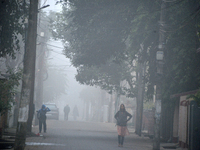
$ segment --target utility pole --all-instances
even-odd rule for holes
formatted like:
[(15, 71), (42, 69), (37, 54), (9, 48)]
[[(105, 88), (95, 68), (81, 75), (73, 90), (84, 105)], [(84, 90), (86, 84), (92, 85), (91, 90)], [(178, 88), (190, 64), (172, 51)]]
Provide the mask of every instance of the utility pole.
[[(45, 50), (45, 46), (44, 42), (45, 44), (44, 38), (46, 37), (43, 37), (39, 39), (42, 41), (38, 50), (40, 51), (38, 51), (39, 55), (38, 53), (38, 58), (36, 58), (36, 62), (38, 61), (37, 65), (36, 69), (37, 67), (36, 73), (37, 71), (36, 76), (36, 95), (35, 100), (36, 98), (35, 104), (35, 108), (37, 109), (41, 107), (42, 106), (43, 98), (43, 86), (44, 76), (43, 78), (44, 70), (44, 64)], [(35, 119), (35, 125), (38, 125), (39, 123), (38, 119)], [(43, 33), (45, 34), (44, 31)]]
[(26, 50), (24, 56), (24, 66), (22, 84), (21, 94), (20, 101), (19, 109), (18, 120), (16, 135), (14, 150), (23, 150), (25, 147), (26, 134), (27, 128), (27, 124), (29, 109), (29, 105), (33, 105), (33, 98), (30, 98), (33, 96), (35, 72), (35, 66), (36, 52), (36, 48), (37, 28), (37, 24), (38, 4), (38, 0), (30, 0), (29, 18), (28, 21), (28, 33), (26, 46)]
[(161, 116), (161, 98), (162, 86), (161, 88), (163, 69), (163, 63), (165, 43), (165, 37), (164, 33), (165, 23), (165, 18), (166, 4), (165, 0), (162, 0), (161, 8), (160, 23), (159, 40), (158, 50), (156, 55), (157, 63), (157, 75), (156, 92), (156, 96), (155, 109), (156, 107), (155, 114), (155, 118), (154, 133), (153, 150), (160, 150), (160, 134)]

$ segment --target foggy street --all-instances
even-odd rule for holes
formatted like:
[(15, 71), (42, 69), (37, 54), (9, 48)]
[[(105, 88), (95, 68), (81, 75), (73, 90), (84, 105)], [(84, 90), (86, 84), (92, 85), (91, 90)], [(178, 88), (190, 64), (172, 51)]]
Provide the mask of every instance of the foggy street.
[(25, 150), (118, 150), (122, 149), (129, 150), (200, 150), (200, 23), (200, 0), (127, 0), (7, 0), (0, 0), (0, 149)]
[[(93, 122), (77, 121), (51, 120), (47, 120), (47, 133), (40, 133), (44, 136), (32, 137), (28, 137), (26, 140), (26, 146), (25, 150), (82, 150), (111, 150), (122, 149), (122, 147), (118, 147), (116, 127), (114, 123), (99, 123)], [(137, 136), (133, 131), (133, 129), (129, 129), (130, 135), (125, 137), (125, 140), (123, 149), (130, 150), (148, 150), (152, 149), (152, 142), (149, 138)], [(38, 133), (38, 126), (34, 126), (32, 130), (34, 133)]]

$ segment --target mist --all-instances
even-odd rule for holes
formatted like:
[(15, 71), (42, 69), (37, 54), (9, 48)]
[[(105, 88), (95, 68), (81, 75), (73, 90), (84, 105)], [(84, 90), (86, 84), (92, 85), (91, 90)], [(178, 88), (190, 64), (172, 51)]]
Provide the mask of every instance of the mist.
[(200, 130), (196, 130), (200, 127), (199, 117), (200, 113), (200, 13), (200, 1), (193, 0), (189, 1), (175, 0), (168, 1), (164, 0), (156, 1), (148, 0), (142, 1), (104, 0), (9, 0), (2, 0), (0, 4), (0, 104), (0, 148), (11, 148), (23, 150), (35, 149), (40, 150), (46, 149), (73, 150), (100, 150), (104, 149), (115, 150), (119, 148), (145, 150), (153, 149), (159, 150), (164, 148), (200, 150)]
[[(70, 107), (69, 120), (73, 121), (73, 108), (77, 105), (80, 116), (76, 119), (80, 121), (113, 122), (114, 120), (114, 115), (116, 107), (114, 103), (116, 97), (115, 95), (111, 95), (106, 91), (100, 89), (100, 88), (93, 86), (82, 85), (76, 81), (75, 76), (77, 73), (76, 68), (72, 66), (69, 59), (64, 55), (63, 50), (64, 49), (62, 41), (58, 40), (54, 40), (51, 38), (46, 42), (47, 50), (45, 56), (46, 69), (45, 78), (43, 84), (43, 103), (55, 103), (59, 109), (59, 120), (64, 120), (64, 108), (67, 104)], [(59, 12), (62, 10), (61, 5), (55, 5), (55, 1), (51, 0), (40, 2), (44, 5), (48, 4), (51, 5), (43, 10), (48, 14), (50, 11)], [(135, 100), (132, 100), (121, 95), (121, 103), (126, 102), (130, 103), (130, 107), (135, 104)], [(130, 111), (133, 115), (133, 111), (131, 108)]]

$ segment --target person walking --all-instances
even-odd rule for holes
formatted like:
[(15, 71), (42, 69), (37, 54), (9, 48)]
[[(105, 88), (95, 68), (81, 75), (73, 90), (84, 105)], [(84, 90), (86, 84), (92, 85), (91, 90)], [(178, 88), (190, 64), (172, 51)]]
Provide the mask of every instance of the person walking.
[[(125, 135), (129, 135), (129, 132), (127, 127), (127, 123), (132, 117), (132, 115), (126, 111), (124, 104), (121, 104), (120, 106), (120, 110), (114, 115), (116, 116), (114, 116), (117, 121), (117, 125), (118, 139), (118, 147), (123, 147), (123, 144)], [(128, 120), (127, 118), (128, 116)]]
[(46, 122), (46, 114), (48, 111), (52, 111), (50, 109), (43, 104), (40, 110), (38, 111), (37, 112), (37, 116), (39, 120), (39, 133), (41, 133), (42, 129), (42, 124), (43, 126), (43, 130), (45, 134), (46, 132), (47, 127)]
[(70, 108), (68, 104), (64, 107), (64, 120), (68, 120), (68, 116), (70, 111)]
[(79, 112), (76, 104), (73, 110), (73, 115), (75, 121), (79, 115)]

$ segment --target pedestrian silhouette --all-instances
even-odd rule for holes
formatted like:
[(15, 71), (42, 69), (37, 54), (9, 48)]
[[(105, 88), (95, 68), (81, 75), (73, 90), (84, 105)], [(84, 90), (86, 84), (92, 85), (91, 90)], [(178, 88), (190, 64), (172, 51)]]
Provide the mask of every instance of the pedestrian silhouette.
[[(118, 145), (119, 147), (123, 147), (124, 137), (125, 135), (129, 135), (129, 132), (127, 127), (127, 123), (132, 117), (132, 115), (126, 111), (124, 104), (121, 104), (120, 106), (120, 110), (114, 115), (116, 116), (114, 116), (117, 121), (117, 125), (118, 137)], [(129, 117), (128, 119), (126, 118)]]
[(64, 107), (64, 120), (68, 120), (68, 116), (70, 111), (70, 108), (68, 104)]
[(46, 113), (49, 111), (51, 111), (49, 108), (44, 105), (43, 104), (41, 108), (38, 112), (37, 110), (37, 117), (39, 120), (39, 133), (41, 133), (42, 129), (42, 124), (43, 126), (43, 130), (45, 134), (46, 132), (47, 127), (46, 122)]
[(76, 118), (79, 117), (79, 112), (77, 106), (76, 104), (73, 110), (73, 114), (74, 120), (78, 119)]

